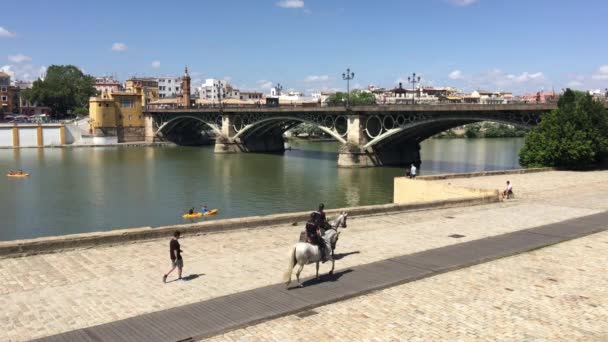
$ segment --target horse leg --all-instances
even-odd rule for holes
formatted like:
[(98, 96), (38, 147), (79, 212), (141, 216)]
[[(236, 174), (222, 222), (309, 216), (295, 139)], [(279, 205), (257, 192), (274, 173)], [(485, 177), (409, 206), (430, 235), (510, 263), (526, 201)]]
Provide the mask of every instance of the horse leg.
[(329, 273), (329, 275), (332, 275), (334, 271), (335, 263), (335, 261), (332, 257), (332, 267)]
[(319, 263), (317, 260), (316, 265), (316, 279), (319, 279)]
[(296, 273), (297, 280), (298, 284), (299, 287), (303, 287), (303, 286), (300, 281), (300, 274), (303, 269), (304, 265), (305, 264), (299, 264), (299, 267)]

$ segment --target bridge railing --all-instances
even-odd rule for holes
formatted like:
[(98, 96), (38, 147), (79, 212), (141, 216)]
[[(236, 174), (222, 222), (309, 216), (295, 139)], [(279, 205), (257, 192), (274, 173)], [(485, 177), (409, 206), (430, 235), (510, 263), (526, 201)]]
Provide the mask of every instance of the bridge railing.
[[(249, 108), (253, 109), (256, 108), (344, 108), (347, 106), (341, 105), (332, 105), (325, 103), (281, 103), (278, 105), (268, 105), (260, 103), (261, 104), (232, 104), (220, 105), (216, 104), (210, 105), (204, 104), (194, 104), (189, 109), (236, 109), (240, 108), (244, 109)], [(467, 106), (491, 106), (528, 105), (553, 105), (557, 103), (557, 99), (553, 101), (511, 101), (504, 103), (465, 103), (443, 102), (434, 102), (430, 103), (424, 102), (417, 102), (413, 105), (446, 106), (456, 106), (460, 105)], [(174, 110), (185, 109), (183, 105), (171, 104), (165, 104), (161, 105), (146, 105), (144, 111), (165, 110)], [(373, 106), (382, 107), (403, 106), (412, 105), (412, 103), (370, 103), (363, 106)], [(351, 107), (358, 107), (358, 105), (352, 105)]]

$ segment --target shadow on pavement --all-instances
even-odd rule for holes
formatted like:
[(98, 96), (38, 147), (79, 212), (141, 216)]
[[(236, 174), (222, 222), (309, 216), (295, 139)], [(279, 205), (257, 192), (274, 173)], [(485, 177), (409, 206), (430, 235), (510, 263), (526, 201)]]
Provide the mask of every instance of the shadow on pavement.
[(354, 251), (352, 252), (342, 253), (338, 253), (333, 256), (333, 259), (336, 260), (340, 260), (350, 255), (356, 254), (360, 254), (360, 251)]

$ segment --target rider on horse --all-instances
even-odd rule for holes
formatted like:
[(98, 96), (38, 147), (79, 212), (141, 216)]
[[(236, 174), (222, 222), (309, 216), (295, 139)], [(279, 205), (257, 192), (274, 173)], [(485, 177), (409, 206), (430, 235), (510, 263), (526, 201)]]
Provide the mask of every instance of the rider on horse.
[(318, 211), (315, 211), (314, 213), (316, 217), (316, 222), (320, 229), (322, 233), (323, 234), (326, 230), (331, 228), (331, 227), (327, 221), (325, 212), (324, 211), (324, 205), (322, 202), (320, 205), (319, 203)]
[(317, 222), (319, 223), (318, 212), (312, 212), (310, 216), (310, 220), (306, 224), (306, 233), (308, 242), (314, 245), (318, 246), (320, 252), (322, 256), (322, 261), (326, 262), (327, 258), (326, 257), (326, 245), (324, 239), (323, 239), (320, 231), (320, 227)]

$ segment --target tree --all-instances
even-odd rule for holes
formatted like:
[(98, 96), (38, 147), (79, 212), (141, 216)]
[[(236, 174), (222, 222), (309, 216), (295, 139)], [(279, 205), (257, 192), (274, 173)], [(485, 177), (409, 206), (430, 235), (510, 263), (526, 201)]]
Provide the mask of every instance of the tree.
[(480, 135), (480, 126), (477, 124), (470, 124), (466, 126), (465, 133), (465, 137), (468, 138), (478, 138)]
[[(350, 97), (349, 101), (351, 106), (364, 105), (371, 105), (376, 104), (376, 100), (374, 94), (369, 92), (365, 92), (360, 90), (355, 90), (350, 93)], [(328, 97), (327, 102), (329, 106), (342, 106), (346, 105), (347, 93), (342, 92), (338, 92)]]
[(558, 101), (558, 108), (543, 117), (539, 125), (532, 130), (527, 136), (523, 147), (520, 153), (520, 164), (527, 167), (541, 167), (545, 166), (554, 167), (579, 168), (588, 166), (601, 161), (608, 153), (608, 113), (601, 102), (596, 101), (588, 94), (568, 89)]
[(24, 91), (23, 97), (31, 103), (50, 107), (55, 115), (64, 115), (79, 108), (81, 113), (83, 108), (88, 108), (88, 104), (89, 98), (96, 95), (96, 91), (94, 87), (94, 78), (89, 75), (85, 75), (78, 67), (71, 65), (53, 65), (48, 68), (44, 79), (39, 79), (33, 83), (33, 87)]

